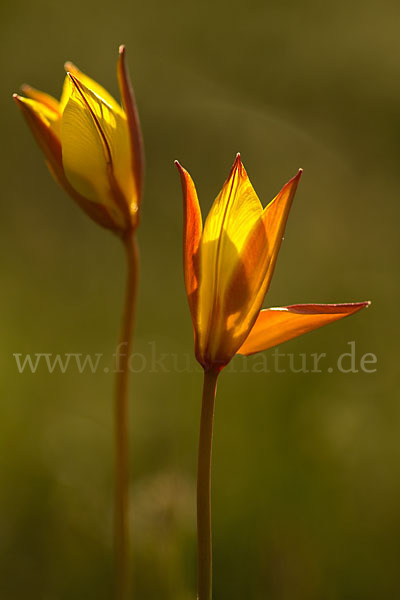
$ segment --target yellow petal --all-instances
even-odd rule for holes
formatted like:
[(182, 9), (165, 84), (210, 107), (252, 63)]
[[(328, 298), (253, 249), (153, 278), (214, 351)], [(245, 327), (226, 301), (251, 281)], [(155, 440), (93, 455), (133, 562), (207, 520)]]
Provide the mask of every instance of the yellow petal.
[(20, 109), (36, 140), (44, 154), (46, 159), (54, 171), (62, 171), (61, 148), (60, 139), (58, 135), (59, 125), (55, 116), (55, 113), (44, 105), (34, 100), (25, 98), (14, 93), (13, 98)]
[(61, 114), (64, 110), (68, 102), (70, 97), (73, 90), (73, 86), (71, 84), (71, 79), (68, 74), (67, 74), (64, 79), (63, 87), (61, 96), (59, 104)]
[(44, 92), (38, 90), (26, 84), (21, 86), (21, 89), (25, 95), (34, 100), (38, 102), (57, 115), (58, 119), (60, 116), (60, 107), (59, 103), (55, 98), (48, 94)]
[(355, 313), (369, 305), (369, 301), (360, 303), (338, 304), (316, 304), (292, 305), (287, 307), (266, 309), (261, 311), (248, 337), (238, 350), (239, 354), (248, 355), (271, 348), (296, 337)]
[(50, 129), (51, 129), (55, 136), (60, 137), (60, 114), (41, 102), (30, 98), (25, 98), (21, 96), (15, 95), (14, 98), (18, 99), (19, 102), (23, 104), (30, 113), (38, 118)]
[(129, 210), (136, 203), (130, 155), (130, 145), (126, 119), (92, 91), (71, 75), (71, 93), (63, 114), (61, 132), (64, 171), (72, 186), (82, 195), (94, 202), (106, 204), (118, 216), (123, 220), (125, 211)]
[(233, 273), (238, 264), (246, 240), (253, 227), (262, 214), (262, 206), (250, 182), (238, 154), (229, 176), (214, 203), (206, 220), (201, 245), (201, 279), (199, 295), (199, 316), (200, 344), (204, 350), (209, 344), (209, 351), (212, 356), (220, 345), (221, 339), (226, 333), (226, 317), (223, 313), (225, 296)]
[(184, 208), (183, 256), (184, 258), (184, 274), (185, 284), (195, 335), (195, 346), (197, 346), (197, 332), (199, 327), (198, 318), (198, 298), (199, 276), (199, 249), (202, 233), (202, 218), (194, 182), (188, 172), (180, 165), (178, 161), (174, 161), (177, 167), (181, 177)]
[[(123, 110), (120, 105), (107, 90), (91, 78), (78, 69), (73, 63), (68, 61), (64, 66), (65, 70), (73, 75), (77, 79), (87, 88), (96, 94), (116, 112), (123, 115)], [(63, 109), (67, 103), (69, 96), (69, 90), (67, 85), (65, 83), (60, 103)]]
[(229, 283), (226, 295), (225, 314), (229, 316), (227, 320), (227, 326), (231, 331), (231, 345), (236, 350), (247, 336), (256, 319), (265, 297), (271, 280), (291, 206), (302, 173), (300, 169), (298, 174), (287, 183), (278, 194), (267, 206), (249, 234), (240, 255), (240, 259)]
[(110, 212), (103, 206), (89, 201), (78, 193), (71, 185), (67, 179), (64, 172), (62, 162), (61, 140), (56, 135), (43, 116), (47, 112), (32, 101), (14, 94), (14, 99), (26, 120), (35, 138), (44, 154), (47, 165), (54, 178), (88, 215), (95, 221), (102, 226), (115, 231), (117, 228)]

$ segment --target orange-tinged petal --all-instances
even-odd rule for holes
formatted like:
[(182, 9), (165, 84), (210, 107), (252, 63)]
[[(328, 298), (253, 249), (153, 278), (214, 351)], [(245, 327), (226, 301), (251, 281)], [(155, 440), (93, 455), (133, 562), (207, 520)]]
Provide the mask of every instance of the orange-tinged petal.
[(36, 140), (52, 168), (56, 172), (62, 170), (61, 149), (60, 139), (56, 132), (59, 128), (56, 122), (55, 113), (42, 104), (34, 100), (25, 98), (15, 94), (13, 96), (14, 100), (21, 111)]
[(23, 84), (21, 87), (22, 92), (29, 98), (38, 102), (45, 106), (59, 117), (60, 117), (60, 105), (58, 101), (53, 97), (45, 92), (39, 91), (27, 84)]
[(143, 140), (139, 116), (134, 93), (126, 63), (126, 51), (125, 46), (121, 45), (119, 49), (119, 59), (117, 69), (117, 73), (122, 101), (128, 124), (130, 138), (132, 166), (136, 190), (137, 204), (139, 205), (142, 193), (144, 176), (144, 153)]
[(267, 234), (268, 250), (268, 264), (266, 273), (262, 284), (254, 301), (256, 306), (261, 298), (261, 303), (268, 290), (269, 286), (274, 270), (280, 247), (282, 242), (285, 229), (290, 210), (302, 172), (300, 168), (297, 175), (290, 180), (281, 190), (278, 194), (266, 207), (263, 212), (263, 217), (262, 217)]
[(14, 95), (14, 99), (16, 100), (18, 105), (23, 104), (27, 109), (31, 113), (39, 118), (45, 124), (47, 128), (51, 129), (55, 135), (59, 138), (60, 136), (60, 114), (55, 112), (42, 103), (32, 99), (23, 97), (18, 95)]
[(368, 306), (371, 302), (363, 302), (359, 303), (337, 304), (311, 304), (295, 305), (279, 308), (273, 308), (262, 310), (247, 338), (238, 350), (239, 354), (248, 355), (271, 348), (296, 337), (355, 313)]
[(300, 169), (298, 174), (290, 180), (264, 210), (261, 216), (256, 222), (247, 238), (234, 273), (229, 284), (224, 312), (228, 315), (227, 326), (231, 331), (230, 342), (230, 351), (234, 353), (247, 336), (257, 317), (270, 283), (279, 250), (282, 240), (290, 209), (302, 172)]
[(199, 249), (202, 233), (202, 218), (196, 190), (193, 180), (187, 171), (180, 165), (178, 161), (174, 161), (180, 174), (183, 194), (184, 214), (183, 252), (184, 264), (184, 280), (195, 333), (195, 338), (197, 341), (198, 321), (198, 299), (199, 277)]

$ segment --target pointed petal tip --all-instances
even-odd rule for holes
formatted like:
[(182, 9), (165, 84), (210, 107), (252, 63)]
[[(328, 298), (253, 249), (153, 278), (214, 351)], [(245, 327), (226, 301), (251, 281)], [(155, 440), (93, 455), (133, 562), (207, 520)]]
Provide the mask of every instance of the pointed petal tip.
[(358, 311), (371, 305), (371, 301), (364, 301), (362, 302), (339, 303), (327, 304), (319, 304), (315, 303), (305, 304), (296, 304), (285, 307), (275, 307), (268, 310), (276, 311), (280, 311), (284, 310), (304, 314), (331, 313), (343, 314), (346, 313), (350, 314)]
[(179, 162), (178, 160), (174, 160), (174, 165), (177, 167), (178, 171), (182, 174), (186, 172), (185, 170)]
[(68, 70), (66, 74), (72, 83), (76, 88), (80, 88), (80, 84), (81, 84), (80, 80), (73, 74), (69, 71)]
[(25, 101), (24, 103), (25, 98), (16, 93), (14, 93), (13, 92), (12, 97), (17, 106), (22, 109), (26, 108), (26, 106)]
[(33, 89), (29, 84), (23, 83), (20, 87), (20, 88), (23, 93), (27, 93)]
[(371, 306), (371, 301), (365, 301), (358, 303), (354, 303), (355, 308), (356, 307), (359, 306), (360, 309), (365, 308), (369, 308), (367, 307)]
[(234, 163), (233, 167), (238, 166), (242, 164), (241, 157), (240, 153), (238, 152), (236, 155)]
[(123, 44), (122, 43), (119, 47), (119, 53), (122, 57), (125, 54), (126, 50), (126, 46)]
[(65, 70), (68, 75), (70, 71), (76, 70), (76, 66), (70, 61), (66, 61), (64, 64), (64, 70)]
[(76, 77), (68, 70), (67, 72), (66, 70), (66, 75), (73, 87), (74, 89), (79, 88), (78, 81)]
[(333, 304), (332, 306), (339, 308), (355, 308), (353, 309), (359, 308), (363, 308), (367, 307), (371, 305), (371, 301), (361, 301), (363, 302), (359, 302), (341, 303)]
[[(363, 301), (361, 302), (357, 302), (344, 304), (343, 306), (347, 306), (351, 307), (353, 306), (354, 308), (359, 307), (361, 308), (368, 307), (371, 305), (371, 301)], [(337, 306), (341, 306), (340, 304)]]
[(281, 192), (293, 186), (295, 186), (295, 189), (297, 189), (297, 186), (303, 173), (303, 169), (300, 168), (295, 176), (292, 177), (283, 187), (281, 191)]
[(239, 151), (236, 155), (234, 162), (231, 169), (229, 177), (232, 177), (236, 170), (237, 171), (241, 174), (243, 173), (243, 169), (244, 169), (240, 154)]

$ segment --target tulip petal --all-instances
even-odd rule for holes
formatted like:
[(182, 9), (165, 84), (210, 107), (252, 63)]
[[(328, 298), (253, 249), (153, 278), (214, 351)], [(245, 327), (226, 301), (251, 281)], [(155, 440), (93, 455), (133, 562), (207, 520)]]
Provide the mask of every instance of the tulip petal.
[(54, 171), (62, 171), (61, 148), (60, 140), (58, 134), (60, 126), (55, 117), (55, 113), (44, 105), (34, 100), (25, 98), (14, 93), (13, 98), (20, 109), (32, 132), (37, 142), (45, 155), (46, 159)]
[(199, 249), (202, 233), (202, 218), (196, 190), (193, 180), (187, 171), (180, 165), (178, 161), (174, 161), (180, 174), (182, 186), (184, 207), (184, 228), (183, 243), (184, 273), (185, 285), (194, 328), (197, 333), (198, 321), (198, 299), (199, 277)]
[(214, 202), (205, 223), (202, 244), (205, 248), (207, 258), (205, 262), (214, 263), (209, 268), (213, 270), (217, 261), (223, 262), (225, 269), (228, 262), (236, 262), (237, 255), (241, 252), (250, 230), (262, 213), (262, 206), (252, 186), (238, 154), (230, 173), (221, 191)]
[(134, 93), (126, 63), (126, 51), (125, 46), (121, 45), (119, 49), (119, 58), (117, 72), (122, 101), (127, 120), (130, 137), (132, 165), (136, 190), (137, 204), (139, 204), (142, 192), (144, 175), (144, 151), (142, 134), (139, 116)]
[(303, 169), (299, 169), (297, 175), (290, 180), (281, 190), (278, 194), (264, 209), (262, 218), (267, 234), (268, 249), (267, 268), (264, 278), (263, 283), (258, 292), (258, 296), (254, 299), (254, 304), (258, 304), (261, 298), (261, 303), (268, 290), (273, 274), (280, 247), (282, 242), (285, 229), (290, 210)]
[(291, 206), (302, 173), (300, 169), (298, 174), (289, 181), (272, 201), (266, 207), (248, 235), (236, 267), (229, 284), (224, 312), (228, 315), (227, 326), (231, 331), (231, 342), (235, 349), (242, 343), (255, 321), (269, 287)]
[[(87, 88), (92, 91), (106, 103), (116, 112), (122, 115), (124, 111), (120, 105), (106, 89), (84, 73), (70, 61), (67, 61), (64, 66), (65, 70), (72, 75)], [(60, 103), (63, 111), (68, 101), (71, 90), (68, 84), (68, 77), (65, 82)]]
[(199, 292), (199, 302), (200, 310), (199, 317), (200, 345), (205, 349), (207, 345), (211, 356), (215, 355), (223, 337), (226, 338), (226, 316), (223, 312), (224, 308), (223, 304), (230, 281), (237, 265), (249, 234), (255, 224), (260, 218), (263, 212), (261, 203), (254, 190), (238, 154), (229, 176), (211, 209), (205, 223), (201, 244), (201, 280)]
[(55, 136), (60, 137), (60, 114), (49, 108), (44, 104), (33, 99), (20, 96), (16, 94), (14, 98), (21, 109), (25, 107), (25, 114), (30, 114), (34, 120), (39, 119), (46, 127), (52, 131)]
[[(131, 168), (129, 136), (126, 119), (75, 77), (70, 74), (72, 89), (71, 94), (63, 113), (61, 132), (64, 170), (68, 180), (79, 193), (92, 201), (105, 204), (114, 212), (116, 217), (135, 202), (135, 193)], [(121, 199), (121, 189), (124, 195)]]
[(355, 313), (368, 306), (369, 302), (337, 304), (311, 304), (295, 305), (279, 308), (271, 308), (260, 311), (257, 319), (247, 338), (238, 350), (238, 354), (248, 355), (271, 348), (296, 337)]
[(115, 224), (107, 210), (102, 206), (91, 202), (77, 193), (66, 178), (63, 168), (62, 161), (61, 141), (47, 122), (45, 116), (47, 113), (33, 101), (27, 99), (14, 94), (14, 99), (24, 116), (39, 146), (44, 153), (47, 165), (50, 171), (56, 180), (66, 191), (91, 218), (102, 226), (111, 229), (115, 229)]
[(37, 90), (29, 85), (25, 84), (21, 86), (21, 89), (26, 96), (31, 99), (45, 106), (57, 116), (59, 119), (61, 115), (60, 110), (60, 104), (55, 98), (48, 94), (44, 92)]

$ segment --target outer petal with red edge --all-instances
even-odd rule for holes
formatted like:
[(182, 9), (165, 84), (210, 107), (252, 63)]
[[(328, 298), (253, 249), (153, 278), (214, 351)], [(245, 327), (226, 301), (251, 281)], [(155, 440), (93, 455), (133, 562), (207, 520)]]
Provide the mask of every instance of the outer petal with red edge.
[(261, 311), (249, 335), (239, 349), (237, 354), (249, 355), (268, 349), (313, 330), (355, 313), (368, 306), (371, 302), (363, 302), (359, 303), (339, 304), (316, 304), (292, 305), (287, 307), (266, 309)]
[(59, 118), (61, 115), (60, 104), (55, 98), (50, 95), (46, 93), (36, 89), (27, 84), (23, 84), (21, 87), (22, 92), (28, 97), (46, 106), (49, 110), (53, 111)]
[(199, 270), (199, 248), (203, 229), (201, 212), (194, 183), (188, 172), (180, 165), (178, 161), (174, 161), (180, 174), (183, 194), (184, 212), (184, 228), (183, 245), (184, 273), (185, 285), (197, 344), (198, 322), (198, 308)]
[(59, 117), (52, 109), (34, 99), (28, 99), (18, 95), (18, 93), (13, 95), (14, 100), (21, 111), (37, 142), (44, 154), (54, 173), (59, 177), (63, 172), (61, 152), (61, 143), (60, 138), (57, 132)]
[(137, 200), (137, 205), (139, 208), (143, 187), (145, 161), (143, 140), (139, 116), (136, 104), (135, 96), (126, 63), (125, 55), (126, 51), (125, 46), (121, 45), (119, 49), (119, 59), (117, 69), (117, 73), (122, 101), (123, 107), (125, 111), (130, 135), (132, 167), (135, 181)]

